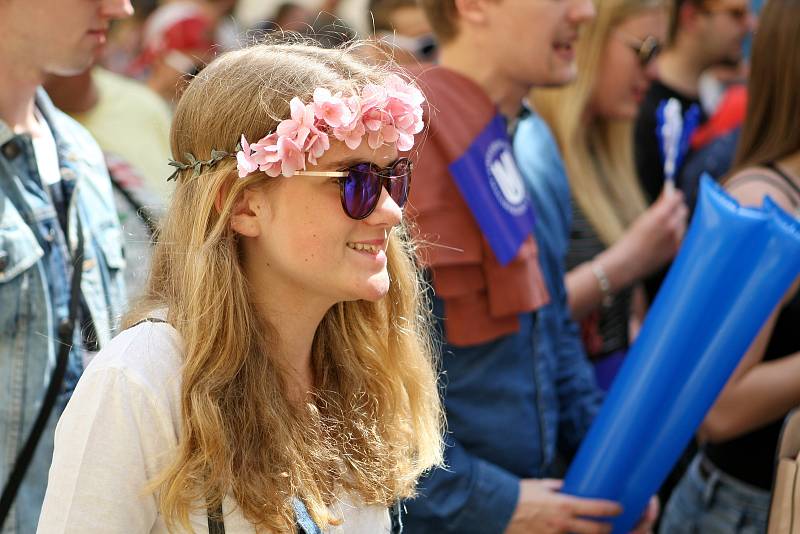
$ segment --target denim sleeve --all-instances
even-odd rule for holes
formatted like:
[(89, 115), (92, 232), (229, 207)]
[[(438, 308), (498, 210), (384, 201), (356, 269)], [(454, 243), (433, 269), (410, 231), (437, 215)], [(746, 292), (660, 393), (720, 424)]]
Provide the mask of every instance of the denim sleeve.
[[(569, 233), (571, 225), (570, 188), (558, 146), (544, 120), (534, 114), (520, 122), (514, 142), (515, 153), (537, 213), (535, 233), (539, 248), (540, 260), (552, 301), (540, 314), (539, 334), (553, 340), (555, 379), (559, 409), (558, 420), (558, 442), (560, 451), (569, 458), (573, 455), (599, 409), (603, 394), (596, 384), (593, 370), (586, 356), (577, 324), (571, 319), (564, 282), (565, 269), (564, 260), (569, 244)], [(541, 347), (550, 347), (544, 341), (539, 340)]]
[(409, 534), (457, 533), (462, 534), (502, 534), (507, 527), (518, 501), (520, 479), (502, 468), (468, 453), (448, 434), (445, 455), (446, 467), (434, 470), (421, 480), (418, 489), (418, 497), (406, 503), (408, 515), (405, 521)]
[(573, 456), (598, 412), (604, 397), (603, 392), (597, 385), (593, 369), (585, 353), (578, 325), (571, 318), (566, 300), (566, 294), (562, 279), (560, 283), (561, 289), (559, 296), (563, 304), (560, 308), (561, 330), (557, 340), (557, 392), (560, 409), (559, 424), (559, 450), (569, 458)]

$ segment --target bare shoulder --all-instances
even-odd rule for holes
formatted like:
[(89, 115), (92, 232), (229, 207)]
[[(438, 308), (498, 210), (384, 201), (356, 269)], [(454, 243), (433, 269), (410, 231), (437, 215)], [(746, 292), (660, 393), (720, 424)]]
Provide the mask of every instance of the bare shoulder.
[(760, 166), (755, 166), (740, 170), (725, 182), (725, 188), (741, 205), (750, 206), (762, 206), (765, 196), (768, 196), (784, 209), (790, 212), (796, 209), (798, 199), (793, 197), (793, 191), (785, 184), (784, 179), (771, 169)]

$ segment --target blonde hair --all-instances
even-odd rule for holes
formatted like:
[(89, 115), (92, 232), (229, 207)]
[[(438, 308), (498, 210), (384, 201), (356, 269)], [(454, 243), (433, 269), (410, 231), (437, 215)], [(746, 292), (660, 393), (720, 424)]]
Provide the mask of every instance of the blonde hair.
[[(228, 158), (195, 177), (190, 169), (181, 173), (169, 212), (158, 235), (146, 296), (126, 321), (128, 325), (166, 306), (169, 322), (181, 334), (184, 350), (181, 389), (182, 432), (174, 459), (153, 483), (160, 510), (171, 529), (179, 523), (188, 529), (189, 512), (220, 504), (224, 495), (231, 495), (246, 518), (259, 530), (294, 532), (295, 520), (290, 498), (299, 497), (322, 529), (339, 521), (328, 512), (336, 490), (353, 492), (367, 504), (385, 504), (413, 495), (418, 476), (442, 460), (442, 416), (437, 387), (429, 320), (411, 244), (402, 226), (391, 233), (387, 249), (390, 289), (380, 302), (340, 302), (330, 309), (318, 327), (311, 350), (316, 386), (313, 401), (303, 404), (288, 400), (286, 372), (271, 352), (277, 336), (257, 314), (240, 261), (237, 239), (229, 224), (233, 204), (244, 189), (270, 183), (264, 173), (237, 180), (235, 159)], [(275, 129), (278, 122), (289, 116), (289, 100), (295, 95), (308, 102), (316, 86), (346, 92), (370, 82), (381, 82), (389, 71), (364, 64), (346, 50), (327, 50), (302, 44), (258, 45), (219, 56), (189, 84), (177, 107), (171, 134), (172, 153), (177, 160), (189, 152), (200, 160), (210, 159), (212, 148), (233, 152), (241, 135), (254, 140)], [(220, 211), (214, 208), (218, 192), (225, 191)]]
[(578, 76), (575, 82), (567, 86), (554, 89), (537, 89), (532, 92), (532, 101), (536, 110), (549, 125), (560, 147), (574, 199), (604, 243), (610, 245), (617, 241), (629, 225), (646, 209), (647, 204), (636, 173), (633, 156), (632, 120), (611, 120), (593, 116), (586, 125), (586, 112), (599, 72), (602, 56), (613, 30), (626, 19), (643, 11), (665, 7), (664, 0), (598, 0), (596, 4), (597, 14), (595, 19), (584, 28), (576, 49)]

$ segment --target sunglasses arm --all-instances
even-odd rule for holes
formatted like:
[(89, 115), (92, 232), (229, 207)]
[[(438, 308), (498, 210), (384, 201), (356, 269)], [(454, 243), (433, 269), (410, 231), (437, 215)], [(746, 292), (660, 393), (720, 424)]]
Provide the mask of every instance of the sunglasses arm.
[(346, 177), (349, 175), (349, 171), (295, 171), (294, 175), (307, 176), (330, 177)]

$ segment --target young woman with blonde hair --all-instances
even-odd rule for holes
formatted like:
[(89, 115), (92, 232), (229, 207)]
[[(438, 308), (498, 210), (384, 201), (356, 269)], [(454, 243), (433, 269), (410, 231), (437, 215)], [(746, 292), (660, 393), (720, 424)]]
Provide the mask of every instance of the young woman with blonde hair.
[[(704, 420), (699, 433), (703, 446), (669, 502), (664, 519), (664, 533), (723, 532), (729, 533), (766, 532), (775, 465), (774, 460), (784, 417), (800, 403), (800, 337), (797, 332), (800, 321), (799, 279), (765, 324)], [(747, 111), (734, 162), (733, 173), (723, 181), (725, 188), (743, 205), (760, 206), (768, 195), (789, 213), (800, 218), (800, 129), (796, 126), (800, 112), (800, 0), (768, 0), (759, 18), (759, 27), (753, 42)]]
[(346, 51), (289, 44), (257, 46), (219, 56), (189, 84), (176, 110), (171, 137), (177, 187), (157, 243), (146, 298), (127, 319), (127, 329), (91, 362), (59, 424), (39, 532), (207, 532), (342, 532), (371, 534), (391, 531), (389, 506), (413, 494), (418, 476), (441, 461), (442, 420), (427, 317), (411, 246), (402, 222), (412, 163), (397, 153), (410, 150), (422, 126), (422, 93), (395, 73), (367, 65)]
[[(671, 259), (676, 252), (684, 231), (687, 212), (679, 193), (664, 193), (649, 210), (635, 174), (632, 147), (632, 122), (653, 75), (653, 59), (666, 32), (667, 14), (665, 0), (601, 0), (596, 3), (597, 17), (584, 28), (575, 50), (578, 75), (575, 83), (559, 88), (534, 90), (531, 100), (534, 114), (520, 125), (515, 143), (519, 153), (528, 153), (519, 166), (535, 195), (541, 196), (542, 210), (558, 209), (558, 250), (566, 255), (566, 283), (569, 305), (573, 318), (582, 321), (584, 340), (590, 355), (597, 358), (609, 357), (615, 368), (628, 346), (628, 332), (633, 289), (638, 281)], [(600, 372), (601, 385), (607, 386), (613, 372)]]

